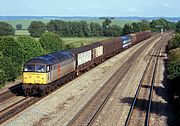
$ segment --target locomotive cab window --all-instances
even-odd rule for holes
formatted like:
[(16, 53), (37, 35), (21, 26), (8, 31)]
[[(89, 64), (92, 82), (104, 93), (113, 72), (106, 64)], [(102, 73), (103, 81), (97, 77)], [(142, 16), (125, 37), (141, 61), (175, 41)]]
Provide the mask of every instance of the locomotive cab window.
[(24, 72), (34, 72), (35, 70), (35, 65), (25, 65), (24, 68)]
[(40, 72), (45, 73), (46, 69), (45, 65), (36, 65), (35, 68), (35, 72)]

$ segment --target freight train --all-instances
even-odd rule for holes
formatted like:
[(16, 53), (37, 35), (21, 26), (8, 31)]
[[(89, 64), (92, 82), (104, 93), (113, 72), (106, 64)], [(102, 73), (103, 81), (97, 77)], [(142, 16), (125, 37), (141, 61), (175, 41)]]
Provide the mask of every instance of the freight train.
[(94, 43), (76, 48), (64, 51), (59, 51), (52, 53), (51, 53), (44, 55), (31, 59), (25, 63), (23, 70), (23, 82), (22, 89), (24, 90), (24, 94), (26, 95), (39, 94), (44, 95), (54, 90), (59, 86), (74, 78), (84, 72), (103, 62), (107, 59), (113, 56), (134, 45), (142, 41), (151, 37), (151, 32), (149, 31), (142, 31), (144, 32), (140, 32), (123, 36), (113, 38)]

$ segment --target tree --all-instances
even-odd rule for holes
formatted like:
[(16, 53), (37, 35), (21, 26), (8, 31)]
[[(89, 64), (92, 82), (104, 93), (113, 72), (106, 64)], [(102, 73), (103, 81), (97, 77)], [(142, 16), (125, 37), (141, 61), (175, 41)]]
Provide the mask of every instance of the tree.
[(112, 25), (111, 27), (110, 25), (110, 33), (109, 34), (113, 37), (117, 37), (121, 35), (121, 31), (122, 31), (121, 27), (116, 25)]
[(0, 68), (1, 69), (0, 73), (4, 78), (2, 81), (2, 83), (6, 81), (14, 81), (16, 79), (17, 75), (19, 75), (18, 71), (17, 66), (14, 65), (11, 58), (7, 57), (3, 57), (3, 58), (0, 62), (0, 63), (2, 67), (2, 69)]
[(50, 33), (45, 33), (40, 37), (39, 41), (44, 50), (49, 53), (50, 52), (52, 52), (56, 51), (61, 50), (64, 48), (63, 42), (59, 35), (55, 34), (56, 33), (48, 32)]
[(45, 33), (46, 28), (45, 30), (45, 24), (41, 21), (32, 21), (29, 27), (28, 26), (28, 30), (31, 36), (35, 37), (39, 37), (44, 33)]
[(3, 86), (6, 80), (6, 75), (5, 77), (4, 69), (2, 68), (4, 68), (2, 63), (3, 57), (1, 50), (0, 52), (0, 88)]
[(179, 20), (176, 24), (176, 32), (179, 33), (180, 33), (180, 22)]
[(112, 36), (108, 34), (111, 32), (110, 28), (111, 20), (108, 18), (106, 18), (102, 25), (103, 29), (103, 35), (106, 36)]
[(15, 31), (13, 27), (9, 24), (5, 22), (0, 22), (0, 36), (14, 35), (15, 33)]
[[(5, 75), (3, 69), (0, 68), (0, 88), (3, 86), (6, 80)], [(1, 61), (0, 62), (2, 65)]]
[(122, 35), (126, 35), (129, 34), (133, 32), (133, 29), (131, 25), (129, 24), (125, 24), (122, 30)]
[(17, 30), (22, 30), (22, 24), (17, 24), (16, 27)]
[(7, 37), (3, 37), (0, 42), (0, 50), (3, 56), (6, 57), (11, 58), (7, 61), (7, 63), (10, 59), (13, 66), (16, 70), (16, 73), (19, 74), (20, 74), (21, 70), (21, 66), (23, 62), (23, 54), (22, 49), (19, 43), (12, 37), (6, 36)]
[(20, 45), (22, 49), (23, 57), (23, 61), (26, 61), (32, 58), (42, 55), (46, 53), (42, 47), (39, 41), (37, 41), (33, 38), (32, 37), (23, 35), (24, 36), (19, 36), (17, 39), (17, 41)]
[(89, 27), (86, 21), (81, 21), (79, 22), (81, 27), (81, 31), (83, 32), (84, 36), (81, 37), (88, 37), (90, 35), (89, 32)]
[(103, 34), (102, 28), (100, 24), (91, 22), (90, 25), (90, 35), (93, 36), (102, 36)]
[(46, 30), (47, 28), (48, 32), (52, 32), (58, 34), (59, 28), (60, 30), (58, 23), (59, 25), (59, 20), (49, 20), (51, 21), (46, 24)]
[(21, 72), (21, 68), (23, 60), (23, 56), (21, 48), (17, 41), (12, 37), (6, 36), (7, 37), (2, 37), (0, 41), (0, 72), (1, 78), (3, 78), (0, 82), (1, 84), (5, 82), (6, 81), (14, 81), (18, 74), (19, 76)]
[(165, 30), (174, 29), (175, 27), (175, 23), (168, 21), (162, 18), (156, 20), (152, 20), (150, 23), (150, 26), (151, 30), (156, 32), (160, 32), (162, 28)]
[(140, 30), (140, 24), (135, 22), (132, 23), (133, 32), (135, 33), (136, 32), (140, 32), (141, 28)]
[(149, 30), (150, 28), (150, 22), (147, 20), (141, 20), (140, 24), (139, 22), (141, 30), (142, 31)]
[(106, 18), (104, 22), (103, 21), (103, 25), (102, 25), (104, 29), (108, 28), (112, 22), (109, 18)]

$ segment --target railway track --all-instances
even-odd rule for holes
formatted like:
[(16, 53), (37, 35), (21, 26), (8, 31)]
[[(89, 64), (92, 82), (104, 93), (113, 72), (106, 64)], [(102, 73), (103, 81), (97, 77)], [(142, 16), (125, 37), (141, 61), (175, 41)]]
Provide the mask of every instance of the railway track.
[[(22, 98), (16, 102), (7, 106), (7, 107), (1, 110), (0, 111), (0, 125), (6, 121), (13, 117), (24, 110), (31, 106), (42, 99), (48, 96), (48, 94), (42, 97), (39, 97), (35, 95), (36, 96), (26, 97)], [(2, 101), (0, 103), (3, 103), (10, 99), (14, 97), (18, 97), (17, 94), (19, 94), (21, 91), (23, 94), (22, 89), (20, 91), (19, 89), (17, 90), (16, 88), (21, 88), (21, 85), (20, 85), (13, 89), (18, 91), (16, 91), (17, 93), (15, 94), (10, 91), (9, 91), (2, 93), (2, 97), (0, 97), (1, 100), (2, 98)], [(57, 90), (63, 86), (62, 84), (61, 86), (60, 86), (56, 89), (53, 91)], [(5, 98), (4, 100), (5, 96), (7, 96), (6, 99)], [(50, 94), (52, 93), (54, 92), (50, 92)]]
[(148, 45), (156, 39), (156, 38), (153, 39), (149, 41), (149, 42), (145, 44), (129, 58), (117, 71), (106, 83), (85, 105), (74, 117), (67, 125), (70, 126), (77, 126), (81, 125), (82, 126), (91, 125), (92, 123), (96, 118), (98, 114), (109, 99), (121, 80), (123, 79), (126, 74), (130, 69), (133, 63), (134, 62), (136, 61), (138, 57), (143, 51), (147, 45)]
[(27, 108), (41, 99), (42, 98), (36, 97), (26, 97), (24, 98), (19, 101), (15, 103), (0, 111), (0, 124), (1, 124), (12, 117), (19, 113)]
[(23, 83), (20, 83), (16, 85), (9, 88), (9, 90), (4, 92), (0, 94), (0, 103), (1, 103), (15, 96), (23, 95), (22, 86), (21, 88), (22, 84)]
[[(153, 94), (153, 90), (156, 79), (156, 74), (158, 63), (159, 58), (162, 48), (164, 44), (170, 38), (167, 36), (165, 37), (159, 41), (155, 47), (155, 48), (150, 58), (142, 77), (139, 84), (135, 95), (129, 112), (125, 123), (125, 126), (134, 125), (143, 125), (147, 126), (150, 125), (150, 116), (152, 104)], [(136, 107), (137, 106), (141, 106), (139, 107), (143, 110), (145, 109), (146, 111), (137, 110)], [(143, 87), (149, 87), (145, 89), (147, 90), (143, 90)], [(141, 102), (139, 102), (137, 101), (141, 98), (142, 98)], [(147, 93), (148, 91), (149, 93), (149, 94)]]

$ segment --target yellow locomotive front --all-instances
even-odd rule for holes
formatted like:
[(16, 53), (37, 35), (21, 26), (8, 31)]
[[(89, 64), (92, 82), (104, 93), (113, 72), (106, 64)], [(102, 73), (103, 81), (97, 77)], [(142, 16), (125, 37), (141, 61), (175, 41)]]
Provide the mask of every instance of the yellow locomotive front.
[(47, 71), (46, 69), (46, 65), (38, 64), (40, 65), (35, 64), (37, 65), (30, 64), (28, 64), (24, 66), (23, 77), (23, 84), (47, 84), (48, 82), (48, 73), (45, 71)]

